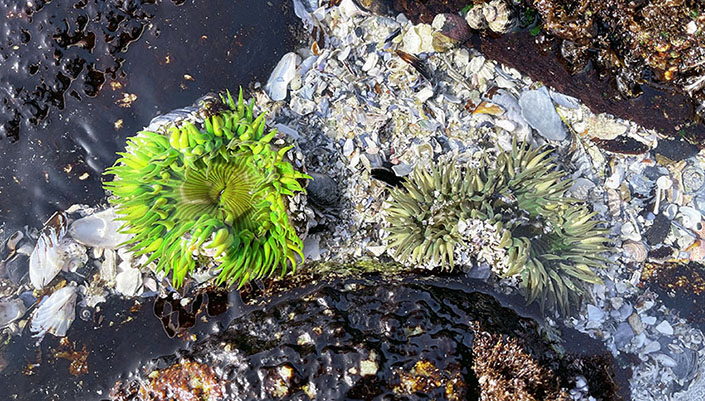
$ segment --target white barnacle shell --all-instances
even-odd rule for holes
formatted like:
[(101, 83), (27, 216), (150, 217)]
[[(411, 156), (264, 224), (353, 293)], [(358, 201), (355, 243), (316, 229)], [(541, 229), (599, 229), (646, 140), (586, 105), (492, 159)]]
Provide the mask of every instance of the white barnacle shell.
[(473, 29), (478, 30), (484, 30), (487, 26), (487, 22), (483, 13), (483, 7), (475, 5), (466, 13), (465, 19), (468, 25)]
[(33, 337), (39, 337), (40, 341), (48, 332), (58, 337), (64, 337), (75, 318), (75, 308), (77, 296), (77, 287), (73, 286), (66, 286), (56, 291), (48, 297), (43, 299), (33, 314), (30, 327), (31, 332), (36, 333)]
[(48, 227), (42, 232), (30, 257), (29, 268), (30, 279), (33, 286), (38, 289), (42, 288), (47, 284), (61, 271), (62, 267), (60, 263), (60, 243), (66, 233), (66, 229), (62, 226), (58, 230), (54, 227)]
[(508, 6), (506, 2), (502, 0), (494, 0), (483, 7), (483, 14), (490, 29), (491, 30), (496, 33), (503, 34), (512, 29), (516, 22), (513, 11), (510, 6)]
[(55, 227), (48, 226), (40, 236), (34, 249), (30, 257), (29, 267), (30, 279), (33, 286), (37, 289), (41, 289), (53, 280), (61, 270), (66, 270), (73, 271), (87, 262), (88, 258), (86, 248), (76, 242), (72, 238), (65, 237), (66, 231), (65, 225), (57, 230)]

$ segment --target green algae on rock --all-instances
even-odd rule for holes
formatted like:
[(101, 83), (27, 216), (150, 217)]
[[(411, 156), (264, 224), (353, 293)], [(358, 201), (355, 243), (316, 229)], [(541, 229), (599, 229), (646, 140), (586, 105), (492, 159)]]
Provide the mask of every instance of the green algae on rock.
[(528, 302), (538, 300), (542, 308), (557, 306), (564, 315), (586, 290), (586, 285), (602, 282), (592, 269), (605, 264), (606, 260), (598, 255), (608, 249), (605, 236), (608, 230), (597, 227), (600, 223), (582, 202), (566, 197), (565, 193), (572, 183), (547, 156), (553, 151), (542, 148), (531, 150), (526, 146), (519, 146), (514, 142), (512, 152), (500, 152), (494, 164), (486, 157), (476, 168), (460, 165), (456, 159), (427, 168), (417, 166), (402, 187), (393, 189), (386, 208), (389, 248), (399, 262), (453, 269), (457, 264), (488, 263), (498, 275), (506, 277), (520, 274)]
[(188, 121), (168, 126), (168, 136), (145, 130), (128, 139), (126, 150), (106, 173), (114, 175), (115, 179), (104, 186), (113, 193), (110, 200), (124, 224), (123, 231), (133, 235), (131, 249), (137, 256), (152, 253), (144, 265), (157, 260), (157, 271), (172, 272), (175, 286), (181, 286), (186, 275), (194, 270), (197, 256), (209, 256), (219, 263), (218, 283), (239, 284), (268, 275), (279, 269), (283, 274), (296, 267), (296, 254), (303, 258), (302, 243), (289, 220), (285, 198), (304, 191), (299, 181), (310, 177), (297, 171), (283, 158), (291, 146), (276, 150), (269, 145), (277, 131), (265, 132), (264, 113), (255, 118), (252, 104), (245, 106), (241, 90), (237, 103), (227, 94), (228, 110), (215, 112), (206, 118), (201, 128)]

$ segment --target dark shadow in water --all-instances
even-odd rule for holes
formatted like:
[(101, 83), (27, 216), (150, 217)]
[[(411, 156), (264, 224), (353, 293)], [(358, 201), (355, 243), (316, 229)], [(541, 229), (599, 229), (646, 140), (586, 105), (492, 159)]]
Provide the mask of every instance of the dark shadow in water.
[(64, 209), (75, 203), (97, 204), (105, 199), (101, 173), (117, 159), (115, 153), (124, 147), (125, 139), (147, 124), (156, 115), (191, 104), (207, 92), (237, 88), (254, 80), (265, 81), (273, 67), (284, 53), (293, 49), (296, 42), (293, 30), (299, 23), (288, 0), (238, 0), (162, 1), (155, 5), (153, 0), (131, 1), (36, 1), (30, 10), (25, 1), (1, 0), (0, 11), (4, 19), (0, 26), (4, 36), (0, 41), (0, 159), (0, 223), (5, 223), (8, 231), (23, 225), (38, 226), (57, 209)]

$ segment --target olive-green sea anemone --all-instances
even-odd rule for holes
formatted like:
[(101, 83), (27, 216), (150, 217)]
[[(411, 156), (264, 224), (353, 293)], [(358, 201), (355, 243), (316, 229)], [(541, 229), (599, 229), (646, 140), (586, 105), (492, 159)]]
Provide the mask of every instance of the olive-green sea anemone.
[(143, 130), (127, 140), (126, 151), (105, 174), (114, 174), (114, 181), (104, 184), (112, 193), (110, 200), (124, 224), (123, 231), (134, 235), (131, 250), (137, 255), (152, 253), (145, 264), (157, 260), (157, 271), (172, 272), (175, 286), (181, 286), (185, 276), (195, 268), (197, 255), (209, 255), (219, 262), (219, 283), (237, 283), (241, 285), (249, 280), (266, 276), (279, 269), (284, 274), (296, 265), (296, 253), (302, 258), (302, 243), (289, 220), (285, 198), (303, 190), (299, 180), (310, 177), (297, 171), (283, 158), (290, 147), (274, 150), (269, 143), (277, 131), (265, 132), (264, 114), (254, 118), (252, 104), (245, 106), (241, 90), (237, 105), (229, 95), (223, 100), (231, 107), (207, 117), (200, 128), (189, 122), (169, 126), (167, 135)]
[(571, 183), (547, 156), (552, 152), (543, 148), (532, 150), (514, 143), (512, 151), (499, 153), (495, 164), (483, 159), (479, 167), (460, 166), (456, 160), (426, 168), (418, 166), (401, 187), (393, 189), (386, 206), (389, 247), (399, 262), (422, 264), (452, 269), (459, 259), (466, 263), (469, 256), (479, 262), (488, 262), (498, 274), (505, 277), (520, 274), (528, 302), (539, 300), (542, 308), (557, 306), (564, 315), (585, 291), (587, 284), (602, 282), (592, 269), (603, 266), (607, 261), (599, 255), (607, 249), (605, 236), (608, 230), (597, 227), (600, 223), (582, 202), (564, 196)]

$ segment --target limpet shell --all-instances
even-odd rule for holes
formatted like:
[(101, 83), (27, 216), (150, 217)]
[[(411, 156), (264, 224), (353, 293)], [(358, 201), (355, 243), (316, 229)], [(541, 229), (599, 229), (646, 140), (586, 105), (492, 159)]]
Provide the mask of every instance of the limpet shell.
[(639, 241), (630, 241), (625, 241), (622, 247), (624, 255), (632, 261), (640, 263), (645, 261), (648, 256), (648, 251), (646, 246), (643, 242)]
[(69, 233), (74, 240), (84, 245), (96, 248), (102, 248), (115, 249), (121, 244), (130, 240), (131, 236), (120, 232), (119, 231), (123, 223), (119, 220), (113, 208), (110, 208), (77, 220), (72, 223), (69, 229)]

